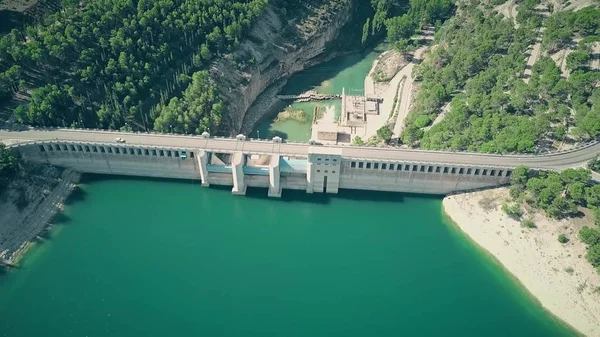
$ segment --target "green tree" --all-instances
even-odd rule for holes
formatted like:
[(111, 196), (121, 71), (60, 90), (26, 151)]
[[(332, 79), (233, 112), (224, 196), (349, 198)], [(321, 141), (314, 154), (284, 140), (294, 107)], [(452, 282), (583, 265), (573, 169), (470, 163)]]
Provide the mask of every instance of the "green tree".
[(510, 180), (512, 185), (518, 185), (525, 186), (527, 182), (530, 173), (530, 169), (524, 166), (519, 166), (512, 171)]
[(390, 127), (386, 125), (387, 126), (382, 126), (381, 128), (377, 130), (377, 134), (380, 139), (387, 143), (388, 143), (392, 136), (393, 136), (393, 132), (390, 128)]
[(583, 68), (587, 68), (591, 57), (590, 53), (586, 51), (582, 50), (575, 50), (568, 55), (566, 61), (566, 68), (572, 71)]
[(387, 37), (389, 41), (393, 42), (401, 40), (405, 40), (411, 37), (415, 33), (416, 25), (412, 18), (407, 14), (389, 19), (386, 22), (387, 33)]
[(594, 267), (600, 267), (600, 244), (596, 244), (594, 245), (589, 247), (587, 251), (586, 258)]
[(74, 107), (74, 103), (71, 97), (72, 87), (65, 86), (61, 87), (54, 85), (47, 85), (34, 90), (29, 105), (25, 108), (16, 108), (15, 113), (17, 118), (21, 122), (38, 126), (54, 126), (52, 125), (69, 126), (76, 120), (76, 116), (73, 112)]
[(600, 185), (596, 185), (589, 187), (586, 191), (586, 200), (588, 207), (600, 207)]
[(580, 236), (581, 241), (591, 246), (600, 244), (600, 231), (596, 228), (592, 228), (585, 226), (583, 227), (582, 227), (579, 233), (579, 238)]
[[(49, 83), (33, 89), (34, 96), (29, 107), (23, 107), (14, 112), (22, 121), (36, 125), (61, 126), (77, 124), (92, 127), (119, 129), (126, 124), (134, 130), (153, 128), (154, 119), (170, 100), (185, 91), (192, 73), (207, 69), (213, 56), (230, 54), (267, 6), (268, 0), (245, 0), (223, 1), (204, 0), (190, 1), (134, 1), (118, 0), (76, 1), (66, 0), (68, 7), (41, 20), (24, 32), (14, 31), (0, 38), (0, 62), (8, 72), (0, 73), (0, 95), (13, 92), (26, 80), (35, 84), (45, 80)], [(216, 98), (208, 99), (204, 98), (190, 105), (197, 110), (186, 114), (188, 120), (179, 122), (183, 129), (200, 129), (194, 123), (218, 127), (224, 109)], [(305, 6), (297, 1), (279, 1), (277, 6), (284, 10)], [(236, 60), (239, 67), (245, 67), (252, 56), (243, 51)], [(215, 109), (208, 121), (195, 121), (199, 114), (206, 116), (207, 109)], [(200, 103), (206, 104), (202, 112), (198, 112)], [(324, 8), (310, 8), (318, 13)], [(71, 108), (65, 109), (65, 103)]]
[(365, 145), (365, 142), (363, 141), (361, 137), (357, 136), (355, 136), (352, 142), (353, 145), (361, 146)]
[(597, 157), (592, 160), (588, 162), (588, 168), (593, 171), (598, 172), (600, 172), (600, 160), (597, 155)]
[(6, 148), (4, 144), (0, 144), (0, 193), (3, 192), (8, 184), (14, 176), (20, 169), (21, 165), (19, 156), (11, 150)]
[(584, 183), (580, 182), (575, 182), (568, 187), (568, 193), (570, 198), (576, 203), (582, 205), (584, 205), (586, 201), (586, 187)]
[(225, 110), (222, 102), (218, 96), (215, 85), (211, 82), (208, 71), (201, 71), (193, 74), (192, 78), (192, 82), (185, 92), (181, 99), (176, 97), (172, 98), (168, 105), (161, 107), (160, 111), (160, 115), (156, 118), (154, 127), (156, 131), (181, 133), (190, 134), (199, 134), (205, 131), (211, 130), (215, 130), (220, 123), (223, 114)]
[(369, 36), (370, 22), (370, 18), (367, 18), (367, 19), (364, 25), (363, 26), (362, 38), (361, 39), (362, 44), (365, 44), (367, 41)]
[(548, 214), (553, 217), (558, 219), (567, 217), (572, 215), (577, 212), (577, 208), (575, 204), (571, 201), (560, 197), (556, 197), (551, 203), (547, 210)]

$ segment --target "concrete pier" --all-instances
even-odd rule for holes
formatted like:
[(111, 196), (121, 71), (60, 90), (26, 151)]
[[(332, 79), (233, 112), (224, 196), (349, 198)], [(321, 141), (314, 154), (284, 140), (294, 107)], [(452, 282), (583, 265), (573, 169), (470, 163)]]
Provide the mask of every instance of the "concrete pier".
[(208, 154), (203, 150), (198, 150), (197, 158), (202, 184), (202, 186), (207, 187), (210, 185), (208, 181), (208, 171), (207, 167), (208, 159)]
[(341, 149), (333, 148), (328, 148), (316, 146), (313, 146), (308, 149), (308, 165), (307, 172), (308, 184), (307, 193), (338, 193), (340, 177), (340, 167), (342, 160)]
[(281, 197), (282, 188), (280, 182), (280, 155), (276, 154), (271, 157), (269, 168), (269, 182), (268, 197)]
[(244, 180), (244, 172), (243, 168), (245, 164), (245, 153), (237, 151), (233, 153), (232, 161), (231, 166), (232, 164), (233, 185), (232, 194), (237, 195), (245, 195), (247, 187)]

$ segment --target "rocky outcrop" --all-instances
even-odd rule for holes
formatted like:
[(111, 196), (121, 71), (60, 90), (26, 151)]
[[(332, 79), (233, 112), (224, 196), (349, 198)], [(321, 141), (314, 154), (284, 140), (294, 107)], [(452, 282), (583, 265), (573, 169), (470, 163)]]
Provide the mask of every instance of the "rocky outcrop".
[[(291, 75), (306, 68), (327, 60), (328, 47), (339, 35), (342, 28), (351, 18), (353, 0), (335, 0), (336, 6), (331, 5), (314, 9), (313, 15), (298, 19), (287, 20), (285, 11), (272, 4), (268, 5), (265, 12), (253, 27), (247, 38), (243, 41), (234, 53), (225, 56), (214, 62), (211, 68), (211, 74), (217, 84), (219, 93), (229, 110), (229, 120), (225, 121), (224, 129), (232, 134), (241, 132), (248, 133), (265, 114), (269, 112), (269, 107), (277, 101), (275, 95)], [(261, 94), (260, 104), (256, 104), (257, 108), (249, 109)]]

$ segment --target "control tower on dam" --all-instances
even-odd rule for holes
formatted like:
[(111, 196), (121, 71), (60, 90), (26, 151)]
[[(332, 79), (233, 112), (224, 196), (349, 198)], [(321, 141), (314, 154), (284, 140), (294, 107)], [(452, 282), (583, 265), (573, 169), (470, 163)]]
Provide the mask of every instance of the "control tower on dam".
[(234, 139), (212, 138), (208, 135), (196, 136), (125, 133), (91, 130), (30, 130), (20, 132), (0, 131), (0, 141), (9, 144), (27, 160), (70, 168), (85, 173), (91, 173), (200, 180), (203, 186), (218, 185), (232, 186), (232, 194), (244, 195), (248, 187), (266, 188), (270, 197), (280, 197), (284, 189), (304, 190), (308, 193), (336, 193), (341, 189), (353, 189), (432, 194), (442, 195), (455, 192), (503, 185), (508, 183), (513, 169), (521, 164), (540, 170), (560, 170), (570, 167), (579, 167), (599, 153), (600, 145), (596, 142), (571, 151), (544, 156), (504, 156), (500, 155), (349, 146), (326, 146), (311, 144), (285, 143), (277, 137), (270, 141), (249, 140), (241, 135)]

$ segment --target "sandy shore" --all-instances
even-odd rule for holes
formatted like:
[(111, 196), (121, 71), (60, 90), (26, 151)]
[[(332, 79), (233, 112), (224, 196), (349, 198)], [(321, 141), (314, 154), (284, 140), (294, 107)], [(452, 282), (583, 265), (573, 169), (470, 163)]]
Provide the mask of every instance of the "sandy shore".
[(5, 199), (0, 204), (0, 260), (12, 264), (17, 264), (19, 259), (35, 237), (45, 229), (58, 211), (62, 209), (64, 200), (68, 197), (80, 178), (80, 174), (70, 170), (64, 170), (61, 175), (55, 178), (43, 177), (30, 177), (26, 184), (26, 193), (29, 199), (28, 205), (20, 211), (15, 205), (15, 191), (8, 191)]
[[(500, 261), (540, 302), (549, 311), (579, 331), (590, 337), (600, 336), (600, 276), (585, 259), (585, 245), (579, 241), (577, 234), (580, 227), (586, 223), (584, 219), (558, 221), (550, 219), (532, 209), (530, 215), (538, 227), (534, 229), (523, 228), (520, 223), (508, 217), (500, 208), (509, 193), (507, 188), (491, 190), (449, 196), (444, 199), (443, 206), (446, 213), (461, 230)], [(567, 244), (558, 243), (558, 234), (564, 234), (571, 239)]]

